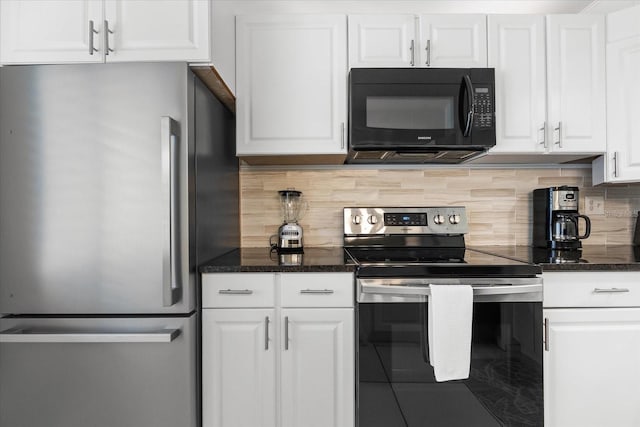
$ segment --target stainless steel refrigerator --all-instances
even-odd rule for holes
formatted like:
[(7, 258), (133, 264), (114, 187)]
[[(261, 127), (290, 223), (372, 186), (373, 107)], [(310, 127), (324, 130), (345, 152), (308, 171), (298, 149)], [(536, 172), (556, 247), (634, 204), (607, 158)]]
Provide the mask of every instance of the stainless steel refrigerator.
[(235, 154), (234, 118), (183, 63), (148, 63), (144, 64), (117, 64), (14, 66), (0, 68), (0, 315), (0, 426), (13, 427), (190, 427), (199, 425), (199, 263), (238, 246), (238, 164)]

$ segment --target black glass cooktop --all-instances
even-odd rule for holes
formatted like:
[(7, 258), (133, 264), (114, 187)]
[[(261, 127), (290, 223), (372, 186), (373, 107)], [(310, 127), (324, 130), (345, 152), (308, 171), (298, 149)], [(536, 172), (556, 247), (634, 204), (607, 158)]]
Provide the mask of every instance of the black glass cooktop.
[(358, 266), (357, 273), (359, 277), (477, 277), (531, 277), (541, 273), (541, 268), (536, 265), (466, 248), (414, 248), (400, 247), (390, 248), (368, 247), (350, 247), (345, 249), (346, 255), (354, 260)]

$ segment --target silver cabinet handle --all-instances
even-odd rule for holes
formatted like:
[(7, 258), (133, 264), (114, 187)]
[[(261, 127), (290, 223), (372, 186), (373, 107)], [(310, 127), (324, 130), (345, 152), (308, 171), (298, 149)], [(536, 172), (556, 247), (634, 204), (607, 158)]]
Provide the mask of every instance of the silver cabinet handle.
[(89, 20), (89, 54), (92, 55), (96, 52), (98, 51), (98, 49), (94, 47), (94, 34), (98, 34), (98, 30), (95, 30), (94, 22), (93, 20)]
[(265, 319), (265, 350), (268, 350), (269, 348), (269, 326), (270, 320), (268, 316), (266, 316)]
[(107, 20), (104, 20), (104, 31), (105, 37), (104, 35), (105, 41), (105, 55), (109, 55), (110, 53), (115, 51), (111, 48), (110, 49), (109, 40), (109, 34), (113, 34), (113, 30), (109, 29), (109, 24)]
[(16, 328), (7, 330), (0, 332), (0, 342), (5, 343), (168, 343), (173, 341), (180, 333), (180, 329), (169, 329), (157, 331), (145, 332), (78, 332), (71, 333), (62, 331), (58, 332), (39, 332)]
[(631, 291), (627, 288), (595, 288), (593, 292), (596, 293), (627, 293)]
[(613, 177), (618, 177), (619, 170), (618, 168), (619, 158), (618, 153), (616, 150), (613, 154)]
[(305, 290), (300, 290), (300, 294), (333, 294), (334, 292), (334, 290), (326, 289), (303, 289)]
[(162, 176), (165, 193), (165, 201), (168, 212), (168, 220), (165, 237), (166, 246), (164, 251), (163, 262), (164, 283), (163, 290), (163, 303), (165, 307), (170, 307), (178, 301), (181, 286), (180, 249), (180, 227), (181, 223), (179, 201), (179, 184), (178, 180), (179, 172), (179, 140), (178, 123), (170, 117), (161, 117)]
[(344, 149), (345, 147), (345, 124), (343, 121), (341, 124), (341, 149)]
[(544, 349), (545, 351), (549, 351), (549, 320), (550, 319), (546, 318), (544, 320)]
[(546, 131), (547, 127), (547, 123), (546, 120), (543, 124), (543, 125), (540, 129), (539, 127), (539, 131), (542, 131), (542, 141), (538, 143), (542, 145), (543, 145), (544, 148), (547, 148)]
[(284, 327), (285, 331), (284, 342), (284, 346), (285, 350), (288, 350), (289, 348), (289, 320), (288, 316), (285, 316), (285, 323)]
[(555, 141), (555, 144), (559, 146), (559, 148), (562, 148), (562, 121), (558, 122), (558, 126), (553, 130), (558, 132), (558, 139), (559, 140)]
[(425, 52), (426, 50), (426, 65), (429, 66), (430, 66), (431, 58), (431, 40), (427, 40), (426, 43)]
[(221, 289), (223, 290), (219, 290), (219, 294), (230, 295), (249, 295), (253, 294), (253, 290), (247, 289), (239, 290), (225, 289)]
[(411, 55), (410, 64), (411, 66), (415, 66), (415, 40), (411, 40), (410, 49)]

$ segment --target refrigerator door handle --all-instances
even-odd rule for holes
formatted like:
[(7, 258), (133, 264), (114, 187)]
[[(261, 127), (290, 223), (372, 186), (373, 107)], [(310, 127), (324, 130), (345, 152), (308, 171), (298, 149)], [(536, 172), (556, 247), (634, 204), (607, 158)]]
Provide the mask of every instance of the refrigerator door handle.
[(167, 116), (161, 117), (162, 175), (163, 187), (165, 191), (165, 199), (168, 210), (167, 220), (164, 227), (164, 235), (165, 246), (163, 252), (163, 305), (168, 308), (179, 301), (181, 288), (180, 259), (180, 231), (181, 223), (180, 219), (179, 186), (179, 125), (175, 120)]
[(135, 332), (71, 332), (59, 331), (43, 332), (31, 331), (27, 329), (13, 328), (0, 332), (0, 343), (170, 343), (180, 335), (180, 329), (167, 329), (155, 331)]

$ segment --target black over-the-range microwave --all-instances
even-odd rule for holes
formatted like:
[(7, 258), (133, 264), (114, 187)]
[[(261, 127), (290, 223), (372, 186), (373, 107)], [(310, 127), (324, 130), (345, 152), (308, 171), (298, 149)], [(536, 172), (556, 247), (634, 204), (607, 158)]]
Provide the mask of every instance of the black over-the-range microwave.
[(355, 68), (350, 70), (349, 99), (349, 149), (347, 163), (459, 163), (470, 160), (483, 154), (496, 143), (495, 114), (495, 74), (493, 68)]

